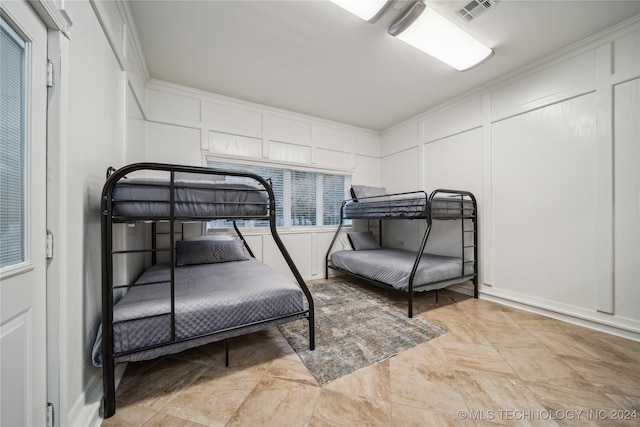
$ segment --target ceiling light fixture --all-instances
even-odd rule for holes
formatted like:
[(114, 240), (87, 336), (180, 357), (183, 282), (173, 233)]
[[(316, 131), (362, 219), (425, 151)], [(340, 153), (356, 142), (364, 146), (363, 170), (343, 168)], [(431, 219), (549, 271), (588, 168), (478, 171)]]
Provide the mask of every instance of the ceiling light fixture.
[(397, 0), (329, 0), (333, 3), (339, 6), (353, 14), (370, 23), (375, 23), (395, 4)]
[(467, 70), (488, 60), (494, 54), (493, 50), (484, 45), (421, 1), (417, 1), (389, 27), (389, 34), (447, 64), (460, 71)]

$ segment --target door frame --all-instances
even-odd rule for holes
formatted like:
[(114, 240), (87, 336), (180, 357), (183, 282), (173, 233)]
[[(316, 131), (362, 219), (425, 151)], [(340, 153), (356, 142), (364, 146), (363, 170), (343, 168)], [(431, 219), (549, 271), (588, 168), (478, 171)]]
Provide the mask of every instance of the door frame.
[(70, 36), (71, 21), (63, 10), (58, 9), (58, 1), (50, 0), (29, 0), (29, 4), (48, 28), (47, 43), (47, 56), (53, 67), (52, 84), (47, 93), (47, 116), (46, 137), (47, 145), (46, 162), (47, 184), (46, 192), (47, 228), (54, 235), (53, 258), (47, 260), (46, 271), (46, 294), (47, 327), (46, 336), (47, 364), (46, 369), (47, 401), (53, 405), (55, 426), (64, 425), (69, 408), (61, 361), (65, 360), (66, 339), (61, 332), (61, 317), (65, 311), (60, 308), (64, 290), (60, 283), (65, 283), (66, 275), (63, 259), (66, 230), (65, 213), (59, 203), (65, 195), (59, 193), (65, 188), (62, 181), (65, 162), (62, 148), (66, 135), (64, 120), (66, 116), (66, 69), (63, 65), (66, 60), (68, 43)]

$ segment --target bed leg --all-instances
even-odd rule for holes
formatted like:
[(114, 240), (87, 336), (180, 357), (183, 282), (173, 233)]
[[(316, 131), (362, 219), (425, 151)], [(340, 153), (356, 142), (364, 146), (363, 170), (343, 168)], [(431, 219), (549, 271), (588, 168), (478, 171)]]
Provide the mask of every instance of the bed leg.
[(103, 390), (104, 394), (101, 407), (102, 417), (106, 419), (114, 415), (116, 411), (115, 392), (115, 368), (112, 359), (108, 361), (103, 361)]
[(314, 316), (312, 313), (311, 315), (308, 320), (309, 320), (309, 348), (311, 351), (315, 350), (315, 323)]
[(225, 366), (228, 367), (229, 367), (229, 339), (225, 339)]
[(435, 301), (437, 304), (439, 300), (438, 297), (438, 291), (436, 288), (435, 293)]

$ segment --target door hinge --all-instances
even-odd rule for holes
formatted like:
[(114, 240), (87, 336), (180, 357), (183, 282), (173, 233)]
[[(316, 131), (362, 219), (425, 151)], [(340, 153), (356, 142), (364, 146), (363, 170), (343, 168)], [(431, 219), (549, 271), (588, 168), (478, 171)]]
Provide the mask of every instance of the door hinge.
[(53, 87), (53, 62), (49, 60), (47, 62), (46, 79), (46, 83), (47, 87)]
[(54, 407), (52, 403), (48, 402), (47, 405), (46, 426), (49, 427), (54, 427)]
[(53, 235), (51, 231), (47, 229), (46, 240), (46, 258), (48, 259), (52, 259), (53, 257)]

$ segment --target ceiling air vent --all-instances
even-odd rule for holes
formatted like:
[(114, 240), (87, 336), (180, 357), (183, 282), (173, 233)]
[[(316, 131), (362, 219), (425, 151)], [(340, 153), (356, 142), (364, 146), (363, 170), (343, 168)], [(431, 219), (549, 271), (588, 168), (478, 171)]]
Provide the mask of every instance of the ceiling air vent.
[(473, 0), (461, 9), (456, 12), (465, 22), (470, 22), (479, 16), (487, 10), (495, 6), (495, 0)]

